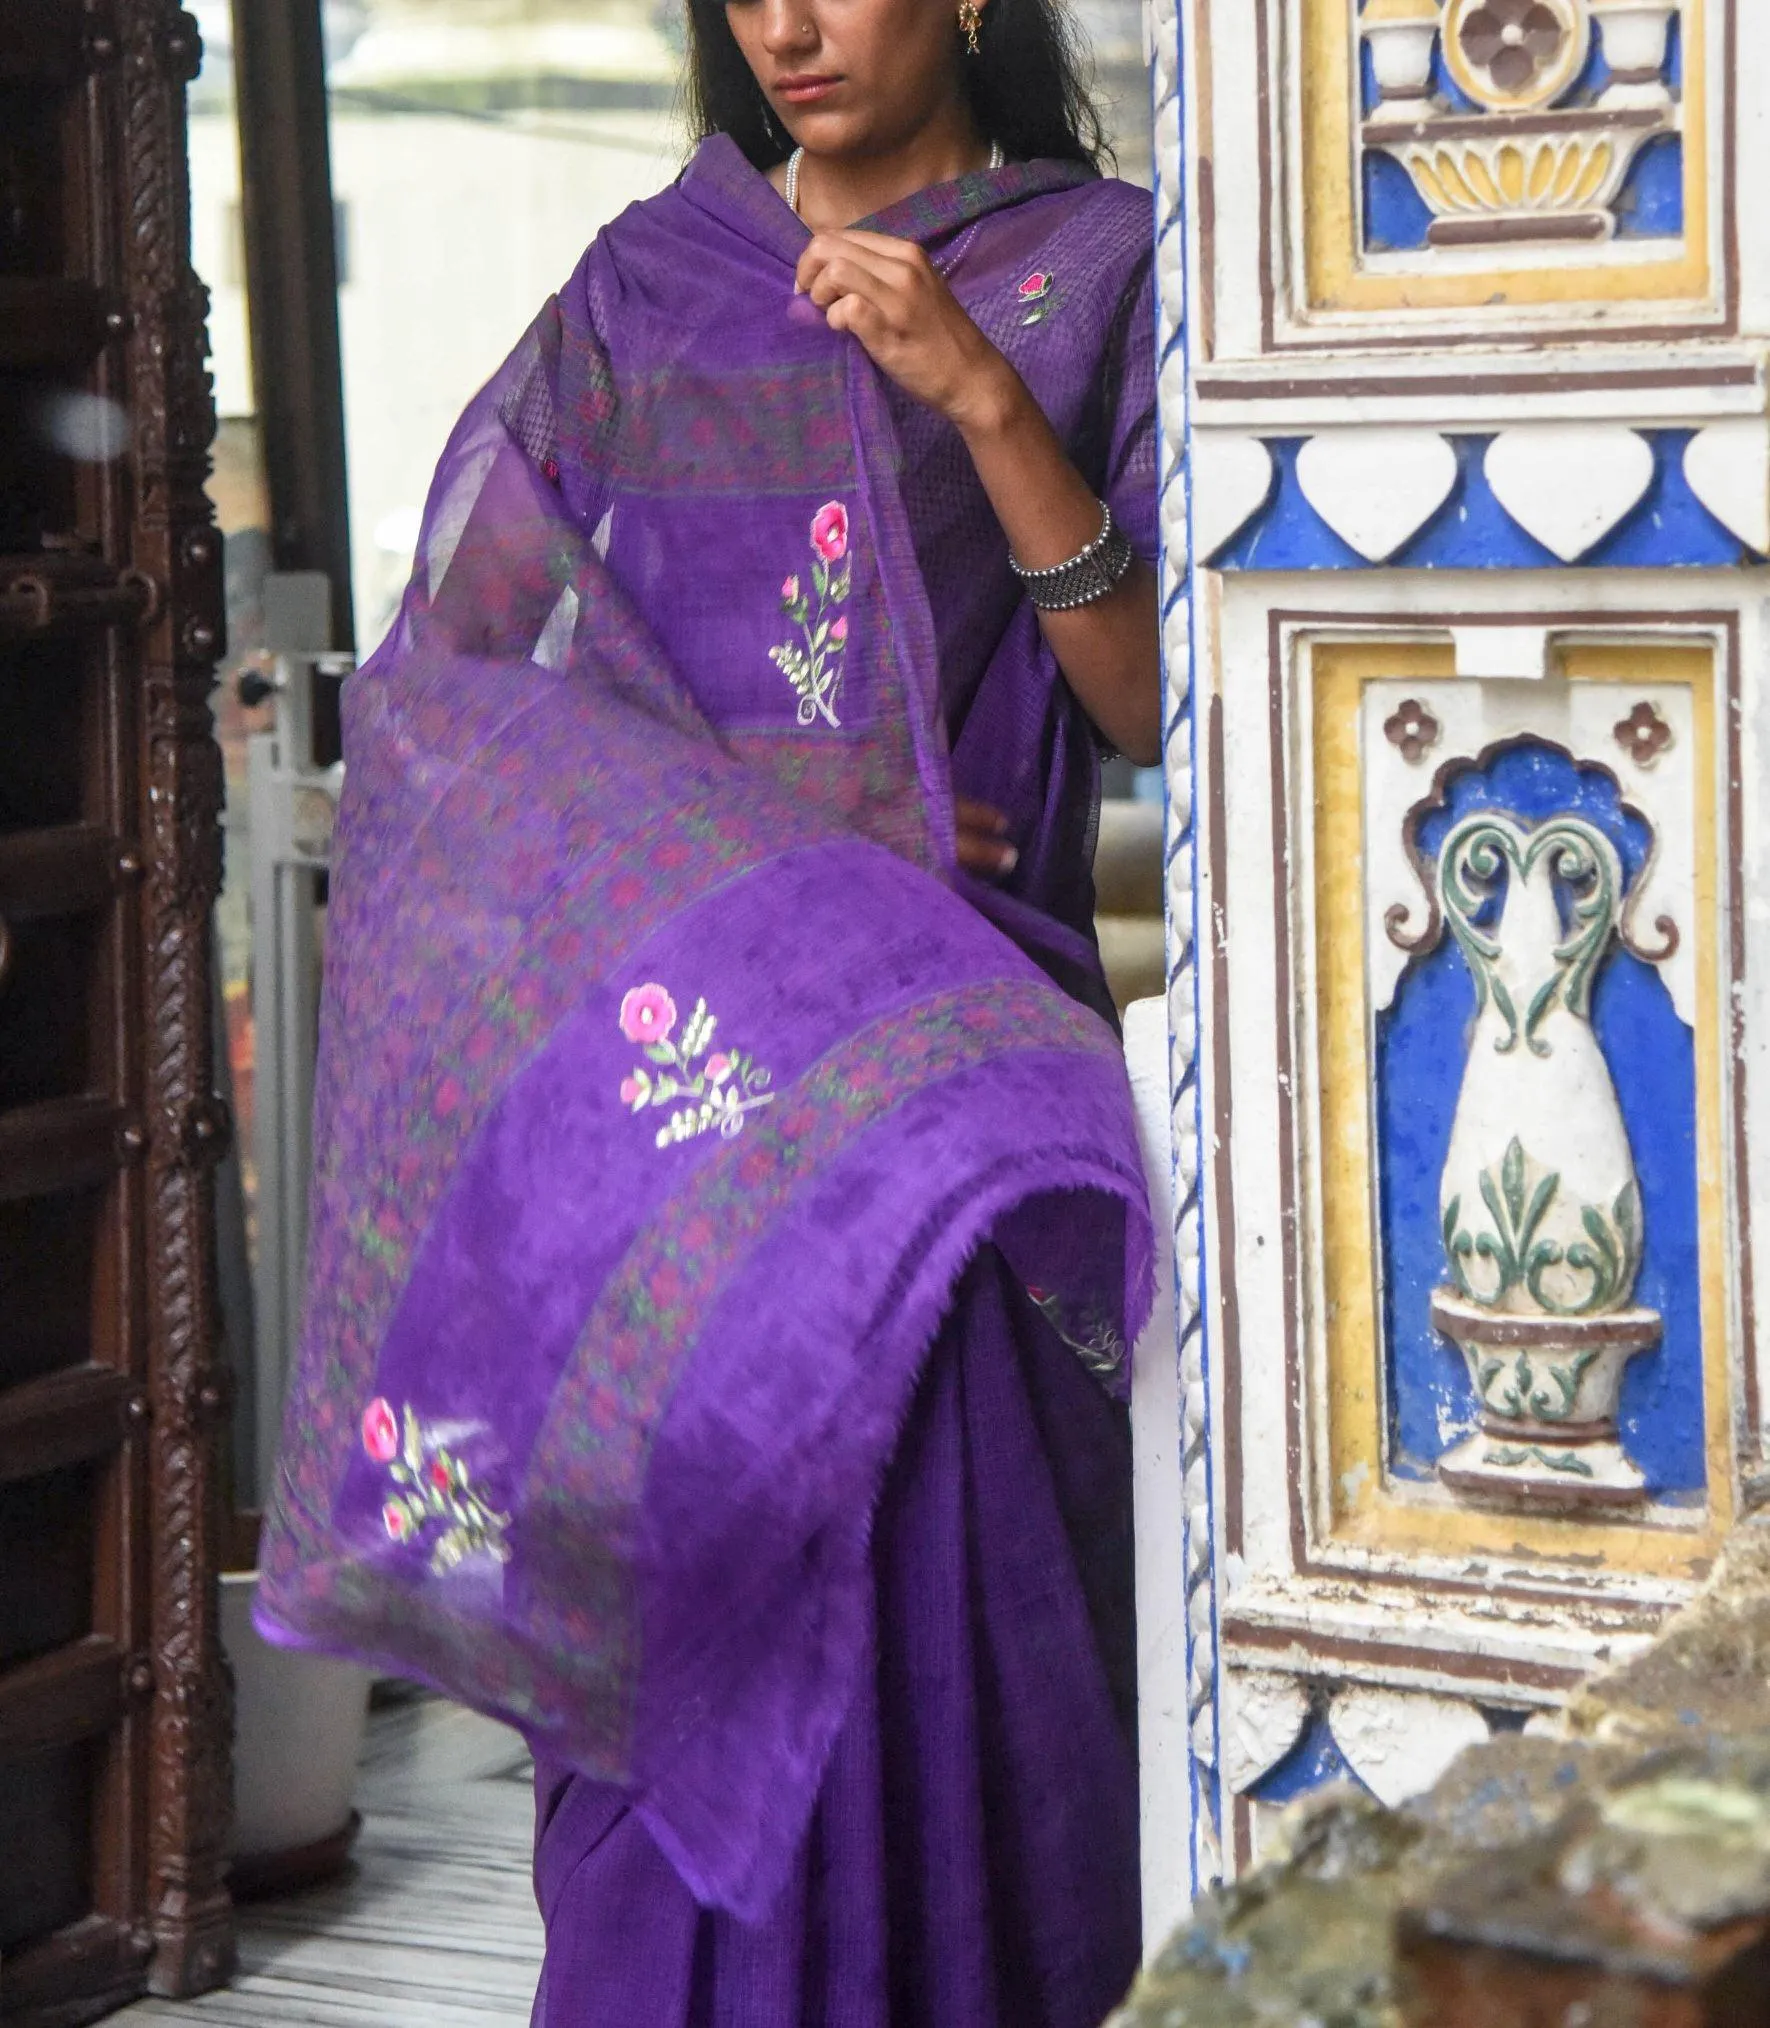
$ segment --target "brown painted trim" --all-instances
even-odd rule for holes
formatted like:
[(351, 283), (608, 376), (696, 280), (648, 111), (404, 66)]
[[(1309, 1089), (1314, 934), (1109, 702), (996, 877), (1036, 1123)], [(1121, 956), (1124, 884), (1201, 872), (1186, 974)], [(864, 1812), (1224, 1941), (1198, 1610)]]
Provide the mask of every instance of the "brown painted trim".
[[(1296, 1574), (1303, 1578), (1392, 1592), (1399, 1589), (1434, 1596), (1502, 1598), (1515, 1603), (1548, 1605), (1565, 1613), (1580, 1602), (1567, 1581), (1480, 1578), (1462, 1578), (1418, 1570), (1377, 1568), (1324, 1554), (1312, 1556)], [(1626, 1598), (1605, 1599), (1604, 1612), (1649, 1631), (1663, 1622), (1666, 1609), (1663, 1604)], [(1693, 1562), (1693, 1579), (1707, 1574), (1709, 1559)]]
[(1286, 399), (1307, 396), (1463, 396), (1519, 392), (1556, 392), (1757, 386), (1762, 372), (1757, 364), (1742, 362), (1691, 368), (1634, 368), (1566, 374), (1549, 371), (1488, 374), (1375, 375), (1300, 377), (1257, 382), (1224, 376), (1199, 376), (1194, 390), (1200, 400)]
[(1207, 716), (1211, 884), (1210, 931), (1212, 943), (1212, 1054), (1214, 1143), (1212, 1160), (1217, 1236), (1216, 1263), (1223, 1380), (1223, 1489), (1226, 1553), (1239, 1555), (1243, 1541), (1242, 1466), (1243, 1461), (1239, 1297), (1235, 1264), (1236, 1248), (1230, 1117), (1231, 1058), (1227, 961), (1228, 941), (1224, 740), (1221, 695), (1211, 695)]
[(1366, 144), (1383, 145), (1409, 140), (1472, 139), (1506, 139), (1523, 134), (1588, 132), (1621, 129), (1659, 129), (1667, 124), (1665, 114), (1650, 108), (1612, 110), (1572, 108), (1539, 113), (1495, 114), (1402, 121), (1365, 121), (1361, 131)]
[(1737, 174), (1738, 168), (1738, 99), (1741, 80), (1738, 62), (1738, 15), (1733, 0), (1716, 0), (1723, 10), (1721, 206), (1721, 249), (1726, 328), (1729, 333), (1738, 330), (1741, 282), (1740, 275)]
[(1244, 1794), (1237, 1793), (1230, 1796), (1230, 1847), (1233, 1874), (1238, 1877), (1248, 1871), (1253, 1861), (1253, 1800)]
[(1276, 293), (1273, 273), (1274, 221), (1272, 217), (1274, 181), (1272, 154), (1275, 138), (1272, 122), (1270, 63), (1271, 41), (1268, 0), (1255, 0), (1255, 25), (1257, 80), (1258, 274), (1262, 350), (1274, 349), (1276, 322)]
[(1733, 1192), (1736, 1220), (1739, 1331), (1743, 1347), (1741, 1405), (1748, 1431), (1747, 1463), (1750, 1468), (1761, 1466), (1763, 1448), (1760, 1428), (1761, 1396), (1757, 1357), (1751, 1209), (1748, 1190), (1747, 1119), (1744, 1098), (1747, 1047), (1744, 986), (1747, 973), (1747, 940), (1743, 870), (1744, 786), (1742, 768), (1741, 626), (1737, 612), (1726, 623), (1727, 680), (1724, 689), (1727, 818), (1729, 838), (1728, 926), (1731, 1074), (1729, 1079), (1733, 1100)]
[[(1215, 257), (1216, 223), (1214, 160), (1215, 138), (1214, 78), (1209, 7), (1192, 9), (1193, 29), (1192, 56), (1194, 120), (1181, 129), (1192, 136), (1197, 167), (1196, 196), (1200, 256), (1198, 266), (1198, 316), (1194, 323), (1198, 358), (1214, 357), (1216, 333), (1216, 290)], [(1182, 95), (1185, 88), (1185, 32), (1183, 15), (1177, 15), (1176, 30)], [(1180, 170), (1184, 195), (1184, 163)]]
[(1563, 1691), (1585, 1682), (1591, 1671), (1577, 1665), (1531, 1662), (1497, 1655), (1434, 1650), (1418, 1646), (1282, 1628), (1226, 1613), (1222, 1621), (1223, 1648), (1238, 1647), (1266, 1655), (1297, 1650), (1313, 1661), (1362, 1662), (1508, 1687)]
[(1517, 245), (1557, 242), (1591, 243), (1606, 239), (1609, 228), (1607, 217), (1601, 213), (1557, 215), (1530, 222), (1519, 220), (1435, 220), (1428, 229), (1427, 244), (1433, 247), (1449, 247)]
[(1275, 815), (1272, 849), (1273, 871), (1279, 1135), (1280, 1229), (1278, 1237), (1282, 1274), (1285, 1357), (1284, 1415), (1290, 1522), (1290, 1548), (1294, 1566), (1308, 1558), (1307, 1495), (1302, 1429), (1303, 1358), (1300, 1315), (1299, 1210), (1297, 1193), (1295, 999), (1292, 972), (1293, 930), (1286, 755), (1289, 727), (1289, 687), (1279, 631), (1269, 622), (1269, 731), (1270, 791)]
[[(1555, 630), (1621, 631), (1645, 625), (1718, 628), (1724, 639), (1723, 703), (1727, 725), (1729, 962), (1721, 988), (1734, 1012), (1731, 1096), (1734, 1151), (1729, 1199), (1737, 1209), (1741, 1339), (1746, 1376), (1744, 1410), (1755, 1432), (1758, 1389), (1751, 1358), (1756, 1332), (1751, 1276), (1751, 1231), (1746, 1186), (1741, 1000), (1734, 988), (1745, 976), (1745, 935), (1740, 870), (1743, 783), (1740, 779), (1740, 620), (1736, 611), (1725, 609), (1666, 610), (1394, 613), (1275, 608), (1268, 611), (1268, 675), (1273, 762), (1274, 868), (1279, 1003), (1276, 1012), (1280, 1048), (1281, 1212), (1285, 1258), (1287, 1417), (1302, 1385), (1302, 1353), (1294, 1274), (1301, 1215), (1289, 1153), (1294, 1146), (1295, 1077), (1291, 1049), (1289, 875), (1289, 805), (1282, 773), (1284, 718), (1289, 693), (1282, 659), (1286, 626), (1316, 626), (1350, 634), (1414, 634), (1480, 626), (1540, 625)], [(1289, 1528), (1294, 1570), (1300, 1575), (1332, 1575), (1370, 1582), (1397, 1582), (1439, 1590), (1461, 1589), (1454, 1583), (1340, 1568), (1311, 1555), (1301, 1470), (1294, 1454), (1289, 1458)], [(1487, 1595), (1519, 1599), (1548, 1596), (1565, 1603), (1565, 1595), (1555, 1589), (1482, 1582), (1467, 1588)], [(1214, 851), (1223, 827), (1221, 732), (1211, 746)], [(1228, 1136), (1226, 1101), (1219, 1098), (1219, 1165)], [(1220, 1029), (1228, 1021), (1227, 992), (1213, 1013)], [(1226, 1387), (1232, 1365), (1239, 1375), (1239, 1348), (1225, 1358)], [(1226, 1463), (1226, 1498), (1235, 1488), (1239, 1459), (1231, 1477)], [(1220, 1168), (1216, 1183), (1220, 1198), (1225, 1187)], [(1239, 1550), (1239, 1535), (1229, 1543), (1231, 1554)]]

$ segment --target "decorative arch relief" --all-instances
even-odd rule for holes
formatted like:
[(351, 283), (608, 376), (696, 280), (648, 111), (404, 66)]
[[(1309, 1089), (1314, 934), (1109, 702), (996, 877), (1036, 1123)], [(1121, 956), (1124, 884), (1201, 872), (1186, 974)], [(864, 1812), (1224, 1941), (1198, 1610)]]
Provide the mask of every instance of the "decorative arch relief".
[[(1718, 956), (1713, 905), (1715, 703), (1702, 662), (1622, 647), (1579, 651), (1538, 680), (1480, 680), (1442, 674), (1444, 651), (1418, 650), (1418, 672), (1352, 674), (1351, 650), (1317, 656), (1314, 881), (1323, 1147), (1366, 1151), (1358, 1174), (1341, 1163), (1319, 1186), (1331, 1449), (1354, 1464), (1329, 1483), (1343, 1508), (1425, 1512), (1433, 1499), (1551, 1517), (1699, 1519), (1711, 1498), (1710, 1365), (1724, 1355), (1726, 1214), (1714, 1184)], [(1351, 1384), (1366, 1357), (1380, 1376), (1375, 1396)], [(1359, 919), (1356, 959), (1343, 948), (1343, 910)]]

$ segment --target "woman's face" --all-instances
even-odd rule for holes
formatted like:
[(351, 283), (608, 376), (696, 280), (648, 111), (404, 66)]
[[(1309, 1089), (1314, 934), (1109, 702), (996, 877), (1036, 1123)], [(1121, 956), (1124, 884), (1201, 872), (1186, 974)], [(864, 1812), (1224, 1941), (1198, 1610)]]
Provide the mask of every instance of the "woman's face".
[(737, 44), (759, 82), (777, 123), (813, 155), (871, 155), (903, 145), (956, 105), (960, 97), (957, 0), (728, 0), (726, 15)]

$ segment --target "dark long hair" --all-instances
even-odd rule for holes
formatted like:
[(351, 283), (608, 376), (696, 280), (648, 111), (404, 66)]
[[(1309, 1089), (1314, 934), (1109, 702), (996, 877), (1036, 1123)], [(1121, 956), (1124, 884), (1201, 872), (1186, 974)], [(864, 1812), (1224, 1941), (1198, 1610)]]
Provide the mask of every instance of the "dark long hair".
[[(998, 145), (1009, 160), (1055, 159), (1101, 169), (1110, 159), (1101, 120), (1091, 94), (1086, 59), (1063, 0), (989, 0), (982, 10), (978, 56), (961, 55), (964, 87), (980, 133)], [(687, 114), (696, 140), (723, 131), (759, 170), (786, 158), (793, 144), (772, 113), (729, 28), (724, 0), (688, 0)]]

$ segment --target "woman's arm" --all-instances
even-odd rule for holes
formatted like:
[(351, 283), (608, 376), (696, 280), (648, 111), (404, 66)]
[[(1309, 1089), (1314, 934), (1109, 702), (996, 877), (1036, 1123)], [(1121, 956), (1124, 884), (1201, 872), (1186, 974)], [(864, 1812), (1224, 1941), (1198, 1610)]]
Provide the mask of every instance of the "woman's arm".
[[(1017, 562), (1031, 570), (1063, 563), (1100, 535), (1101, 506), (1012, 365), (973, 323), (920, 247), (885, 235), (849, 230), (815, 236), (798, 264), (798, 286), (825, 310), (832, 329), (850, 331), (884, 372), (951, 422), (964, 440)], [(1038, 615), (1043, 631), (1072, 689), (1099, 730), (1131, 760), (1147, 766), (1159, 759), (1161, 710), (1155, 573), (1139, 558), (1112, 592), (1086, 606)]]

